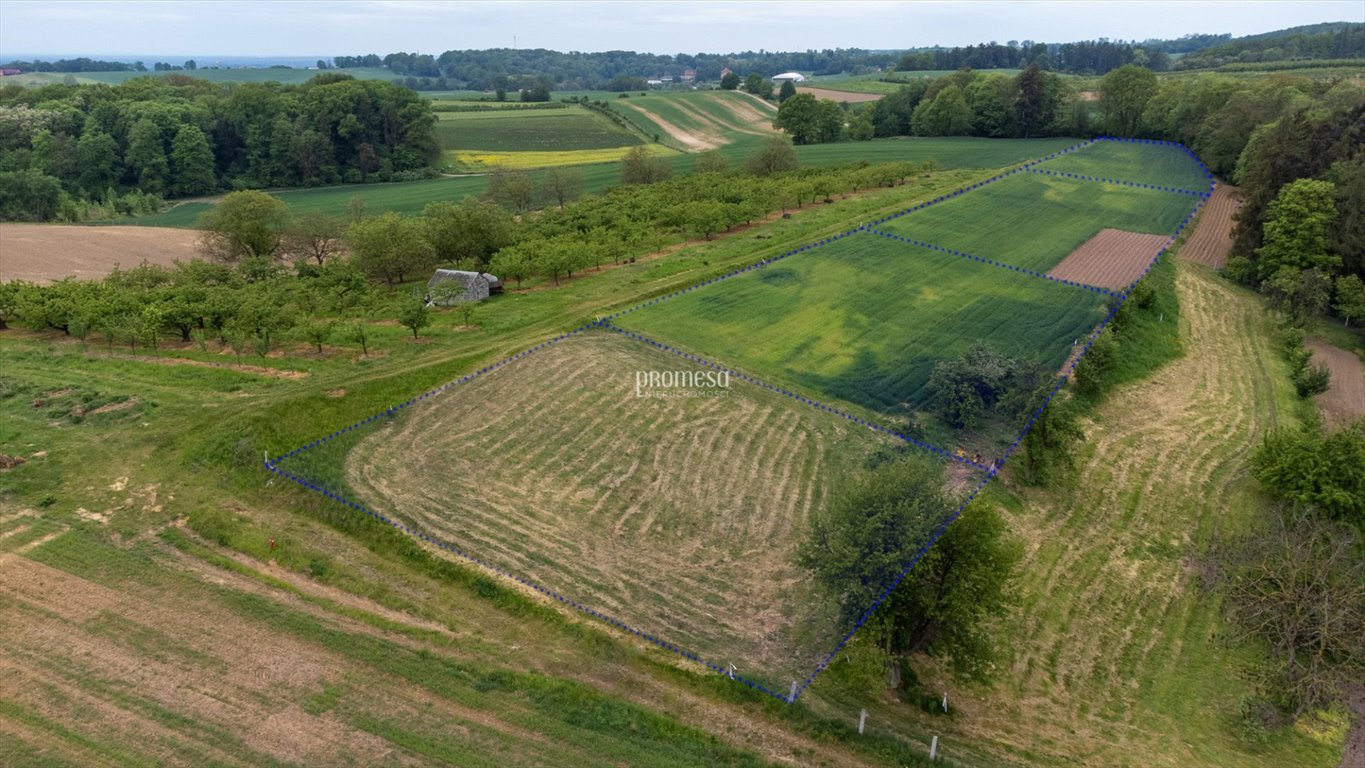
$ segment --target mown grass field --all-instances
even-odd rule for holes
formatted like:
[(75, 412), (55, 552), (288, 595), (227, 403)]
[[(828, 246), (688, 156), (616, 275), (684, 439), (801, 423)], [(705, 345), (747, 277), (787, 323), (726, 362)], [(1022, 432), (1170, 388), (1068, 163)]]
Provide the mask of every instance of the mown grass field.
[[(338, 489), (378, 512), (406, 522), (507, 573), (515, 574), (718, 664), (734, 663), (745, 675), (784, 695), (791, 680), (804, 680), (845, 631), (796, 565), (795, 551), (834, 486), (892, 440), (844, 419), (736, 379), (727, 386), (637, 388), (636, 372), (700, 372), (708, 369), (603, 328), (579, 335), (404, 410), (395, 421), (384, 420), (278, 463), (283, 470)], [(926, 532), (940, 521), (925, 520)]]
[(474, 150), (495, 152), (595, 150), (629, 146), (641, 143), (640, 138), (601, 115), (576, 105), (562, 109), (521, 110), (516, 108), (470, 112), (439, 112), (435, 133), (440, 146), (447, 150)]
[(1186, 195), (1022, 172), (956, 198), (879, 224), (878, 228), (888, 232), (1035, 271), (1046, 272), (1102, 228), (1157, 234), (1172, 234), (1193, 207), (1197, 199)]
[(1178, 148), (1168, 146), (1119, 141), (1104, 140), (1095, 142), (1081, 150), (1063, 155), (1041, 163), (1035, 167), (1049, 172), (1068, 173), (1201, 192), (1208, 190), (1209, 179), (1194, 159)]
[(825, 399), (847, 400), (885, 413), (902, 414), (926, 409), (929, 397), (926, 385), (935, 363), (956, 357), (975, 343), (986, 343), (1002, 354), (1035, 360), (1049, 369), (1059, 369), (1072, 350), (1072, 344), (1103, 318), (1103, 302), (1092, 292), (983, 265), (861, 232), (762, 268), (628, 314), (612, 322), (736, 366), (775, 383), (793, 382)]

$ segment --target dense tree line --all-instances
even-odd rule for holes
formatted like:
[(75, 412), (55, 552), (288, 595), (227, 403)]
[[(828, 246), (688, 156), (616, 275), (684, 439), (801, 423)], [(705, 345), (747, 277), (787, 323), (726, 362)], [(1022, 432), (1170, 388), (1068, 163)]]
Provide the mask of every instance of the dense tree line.
[(18, 69), (24, 72), (50, 72), (69, 73), (92, 72), (116, 72), (128, 71), (143, 72), (148, 71), (144, 63), (140, 61), (135, 62), (111, 61), (79, 57), (71, 59), (61, 59), (54, 61), (34, 60), (30, 61), (16, 60), (5, 63), (3, 67)]
[(1289, 34), (1264, 35), (1241, 38), (1193, 52), (1181, 58), (1176, 65), (1176, 69), (1206, 69), (1234, 63), (1275, 62), (1292, 60), (1347, 59), (1365, 58), (1365, 24), (1328, 25), (1326, 30), (1311, 28)]
[(0, 215), (0, 219), (81, 219), (90, 200), (120, 206), (131, 196), (181, 197), (207, 194), (227, 188), (285, 186), (388, 180), (422, 175), (438, 152), (433, 133), (435, 118), (427, 102), (403, 87), (376, 81), (358, 81), (345, 75), (325, 74), (303, 85), (257, 84), (217, 85), (176, 75), (166, 78), (137, 78), (117, 86), (97, 85), (0, 88)]
[(765, 77), (791, 70), (828, 74), (869, 71), (890, 66), (895, 61), (895, 54), (854, 49), (827, 49), (822, 51), (660, 55), (627, 51), (583, 52), (565, 53), (543, 49), (449, 50), (437, 56), (400, 53), (385, 55), (339, 56), (332, 59), (337, 68), (388, 66), (396, 75), (442, 80), (449, 88), (519, 91), (530, 87), (529, 80), (547, 77), (555, 90), (603, 89), (618, 77), (634, 80), (658, 75), (681, 79), (686, 69), (693, 69), (698, 80), (718, 81), (724, 69), (759, 73)]
[(1100, 40), (1052, 44), (1027, 41), (1007, 44), (992, 43), (946, 49), (937, 49), (907, 52), (898, 60), (895, 68), (899, 71), (952, 70), (965, 68), (978, 69), (1023, 69), (1035, 64), (1045, 70), (1078, 74), (1104, 74), (1123, 65), (1135, 63), (1159, 71), (1170, 67), (1170, 58), (1161, 50), (1148, 51), (1137, 44)]
[(913, 81), (878, 101), (850, 108), (805, 94), (793, 94), (782, 100), (774, 125), (786, 131), (796, 143), (819, 143), (847, 139), (859, 140), (906, 135), (931, 136), (1035, 137), (1053, 135), (1083, 135), (1092, 132), (1086, 113), (1076, 109), (1076, 96), (1059, 77), (1034, 64), (1015, 76), (965, 70), (940, 78)]

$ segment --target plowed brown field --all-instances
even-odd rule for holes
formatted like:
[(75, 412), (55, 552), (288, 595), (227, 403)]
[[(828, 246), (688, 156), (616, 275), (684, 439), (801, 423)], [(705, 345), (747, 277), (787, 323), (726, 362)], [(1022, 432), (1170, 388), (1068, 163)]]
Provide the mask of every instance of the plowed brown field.
[(131, 226), (92, 226), (0, 223), (0, 282), (23, 280), (45, 284), (67, 277), (97, 279), (107, 275), (116, 267), (133, 268), (143, 261), (168, 267), (176, 260), (189, 261), (199, 254), (199, 233), (191, 229)]
[(1331, 372), (1331, 380), (1329, 389), (1315, 398), (1326, 422), (1332, 426), (1341, 426), (1365, 416), (1365, 367), (1355, 354), (1317, 339), (1309, 339), (1306, 344), (1313, 352), (1312, 364), (1325, 364)]
[(1130, 232), (1114, 229), (1102, 229), (1049, 271), (1048, 275), (1057, 279), (1074, 281), (1089, 285), (1121, 291), (1138, 278), (1169, 240), (1168, 236)]
[(1209, 200), (1205, 203), (1194, 231), (1179, 252), (1183, 258), (1217, 268), (1225, 265), (1232, 242), (1233, 216), (1237, 210), (1238, 198), (1236, 189), (1219, 183)]

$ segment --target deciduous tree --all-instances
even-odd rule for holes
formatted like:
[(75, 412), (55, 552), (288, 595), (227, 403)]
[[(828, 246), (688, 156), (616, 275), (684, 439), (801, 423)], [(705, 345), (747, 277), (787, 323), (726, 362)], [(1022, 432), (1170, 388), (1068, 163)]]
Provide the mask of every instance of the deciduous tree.
[(198, 224), (201, 234), (201, 247), (207, 257), (220, 262), (234, 264), (247, 259), (272, 259), (276, 256), (288, 218), (288, 208), (281, 200), (259, 190), (243, 190), (228, 194), (217, 204), (201, 215)]

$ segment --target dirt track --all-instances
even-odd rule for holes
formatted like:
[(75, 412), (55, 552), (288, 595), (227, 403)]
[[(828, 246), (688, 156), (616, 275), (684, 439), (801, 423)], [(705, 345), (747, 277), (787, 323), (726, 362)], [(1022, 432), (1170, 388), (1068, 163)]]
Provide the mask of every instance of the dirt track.
[(1211, 197), (1205, 204), (1194, 231), (1179, 252), (1183, 258), (1217, 268), (1224, 266), (1233, 241), (1231, 234), (1234, 225), (1233, 216), (1236, 212), (1238, 199), (1236, 188), (1218, 183)]
[(1365, 366), (1355, 354), (1317, 339), (1310, 339), (1305, 343), (1313, 352), (1313, 364), (1325, 364), (1331, 372), (1330, 390), (1314, 398), (1329, 426), (1342, 426), (1365, 415)]
[(132, 268), (144, 261), (169, 267), (175, 260), (188, 261), (199, 254), (198, 232), (190, 229), (130, 226), (92, 226), (0, 223), (0, 282), (23, 280), (44, 284), (66, 277), (96, 279), (106, 276), (117, 266)]
[(1051, 277), (1120, 291), (1133, 283), (1169, 240), (1168, 236), (1129, 232), (1115, 229), (1103, 229), (1079, 247), (1047, 273)]
[(838, 102), (861, 103), (880, 100), (884, 94), (848, 92), (808, 86), (796, 86), (797, 93), (808, 93), (819, 99), (826, 99)]

